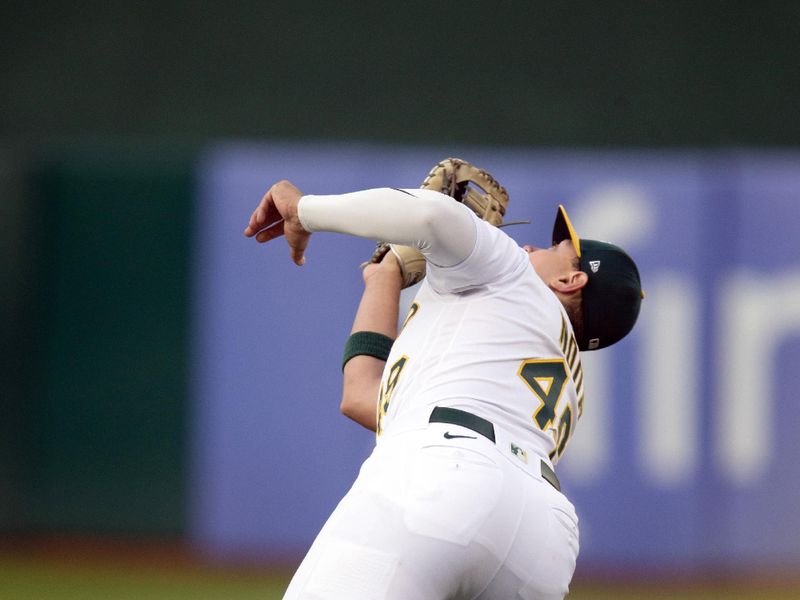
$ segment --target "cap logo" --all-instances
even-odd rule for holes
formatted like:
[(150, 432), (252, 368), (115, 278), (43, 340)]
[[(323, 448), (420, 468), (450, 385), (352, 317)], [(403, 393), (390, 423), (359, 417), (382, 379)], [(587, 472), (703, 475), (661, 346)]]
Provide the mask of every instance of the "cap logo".
[(597, 260), (593, 261), (589, 261), (589, 265), (591, 270), (594, 274), (598, 272), (600, 267), (601, 261)]
[(592, 350), (598, 348), (600, 343), (600, 339), (598, 338), (593, 338), (589, 340), (588, 345), (588, 350)]

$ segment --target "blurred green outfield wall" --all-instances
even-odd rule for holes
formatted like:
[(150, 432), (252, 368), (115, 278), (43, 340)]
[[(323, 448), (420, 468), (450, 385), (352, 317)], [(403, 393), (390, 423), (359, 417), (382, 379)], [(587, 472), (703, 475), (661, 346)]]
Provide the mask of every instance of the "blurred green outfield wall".
[(0, 528), (15, 533), (96, 533), (180, 535), (183, 527), (187, 349), (188, 345), (188, 245), (191, 226), (192, 161), (162, 148), (151, 151), (106, 147), (74, 148), (36, 157), (16, 171), (27, 205), (23, 222), (3, 236), (4, 243), (16, 249), (15, 267), (3, 268), (16, 290), (15, 314), (4, 313), (3, 326), (13, 344), (3, 346), (9, 357), (3, 387), (3, 451), (0, 455)]
[(5, 149), (0, 149), (0, 191), (2, 198), (0, 205), (0, 305), (0, 411), (0, 529), (9, 529), (14, 526), (24, 501), (21, 485), (24, 452), (21, 432), (25, 399), (30, 396), (33, 376), (32, 365), (32, 347), (29, 328), (32, 319), (30, 308), (34, 296), (32, 288), (34, 280), (30, 270), (35, 262), (36, 248), (26, 244), (31, 205), (24, 192), (21, 161)]
[[(2, 383), (0, 401), (0, 531), (93, 531), (176, 534), (182, 531), (186, 501), (184, 485), (189, 224), (193, 151), (212, 138), (359, 140), (437, 145), (596, 146), (759, 146), (800, 144), (800, 51), (800, 4), (776, 0), (756, 3), (697, 2), (422, 2), (349, 4), (320, 2), (122, 2), (56, 4), (33, 0), (0, 5), (0, 191), (2, 198)], [(153, 141), (176, 141), (191, 149), (181, 153)]]

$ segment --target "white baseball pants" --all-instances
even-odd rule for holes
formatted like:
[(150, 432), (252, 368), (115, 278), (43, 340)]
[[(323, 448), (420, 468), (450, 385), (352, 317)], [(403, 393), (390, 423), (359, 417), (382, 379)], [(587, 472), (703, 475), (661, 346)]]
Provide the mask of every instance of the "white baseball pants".
[[(557, 600), (566, 596), (579, 549), (577, 516), (569, 500), (541, 477), (538, 457), (523, 469), (491, 441), (464, 427), (434, 422), (422, 429), (382, 438), (362, 467), (358, 478), (323, 527), (288, 587), (284, 600)], [(444, 434), (466, 436), (445, 439)]]

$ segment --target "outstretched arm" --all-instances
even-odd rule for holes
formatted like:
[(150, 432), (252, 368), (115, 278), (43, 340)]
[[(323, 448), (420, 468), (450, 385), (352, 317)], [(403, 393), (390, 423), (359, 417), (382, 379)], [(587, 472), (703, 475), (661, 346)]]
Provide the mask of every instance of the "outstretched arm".
[(272, 186), (251, 216), (244, 234), (262, 243), (284, 235), (290, 247), (293, 261), (300, 266), (305, 262), (304, 252), (311, 232), (320, 231), (338, 232), (366, 238), (416, 246), (431, 263), (444, 267), (456, 265), (469, 256), (474, 246), (477, 235), (472, 213), (469, 209), (440, 193), (429, 190), (402, 190), (382, 188), (337, 195), (304, 195), (289, 181), (281, 181)]
[[(393, 255), (389, 252), (380, 264), (368, 264), (363, 271), (365, 288), (356, 315), (351, 332), (368, 331), (382, 334), (394, 339), (397, 335), (399, 301), (402, 279), (399, 267)], [(385, 361), (366, 355), (358, 355), (348, 360), (344, 367), (342, 398), (340, 408), (343, 414), (365, 427), (374, 431), (376, 427), (378, 394)]]

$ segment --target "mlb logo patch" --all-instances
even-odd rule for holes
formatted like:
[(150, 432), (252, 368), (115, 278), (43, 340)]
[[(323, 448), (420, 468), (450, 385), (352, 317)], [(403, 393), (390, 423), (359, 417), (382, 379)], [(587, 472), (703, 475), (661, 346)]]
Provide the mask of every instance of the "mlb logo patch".
[(518, 458), (527, 464), (528, 460), (527, 452), (513, 442), (510, 445), (511, 452)]

